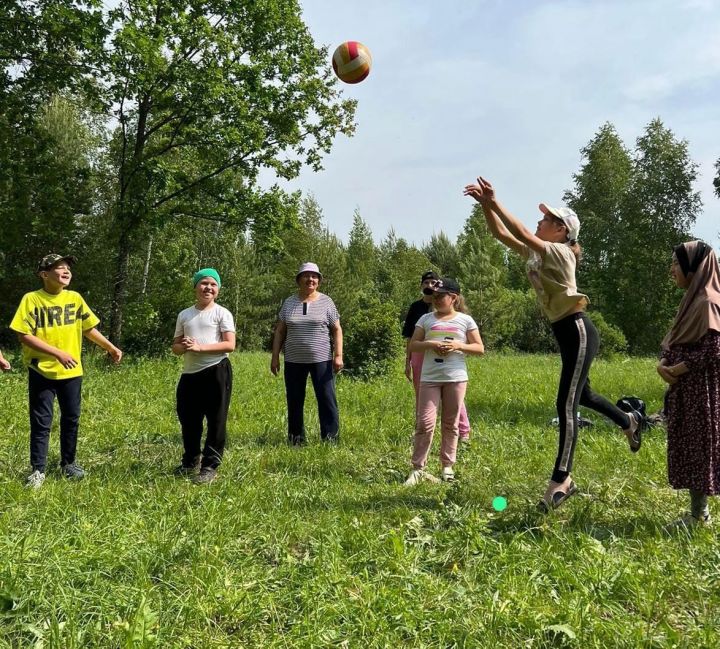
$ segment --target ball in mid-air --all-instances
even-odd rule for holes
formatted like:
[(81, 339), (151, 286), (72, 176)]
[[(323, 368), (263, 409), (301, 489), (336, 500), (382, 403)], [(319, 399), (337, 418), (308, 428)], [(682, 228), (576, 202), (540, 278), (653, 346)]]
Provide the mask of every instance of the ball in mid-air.
[(337, 47), (332, 58), (332, 64), (335, 74), (344, 82), (350, 84), (358, 83), (364, 80), (369, 74), (372, 63), (372, 58), (369, 49), (361, 43), (356, 41), (346, 41)]

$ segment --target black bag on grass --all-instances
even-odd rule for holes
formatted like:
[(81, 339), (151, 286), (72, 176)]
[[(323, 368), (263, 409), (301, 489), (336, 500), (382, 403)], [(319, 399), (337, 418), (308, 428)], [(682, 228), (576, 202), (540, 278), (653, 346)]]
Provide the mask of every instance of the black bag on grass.
[(625, 396), (627, 397), (622, 397), (616, 402), (616, 406), (621, 410), (627, 413), (638, 413), (643, 419), (647, 419), (646, 410), (646, 405), (644, 401), (638, 397), (632, 396)]

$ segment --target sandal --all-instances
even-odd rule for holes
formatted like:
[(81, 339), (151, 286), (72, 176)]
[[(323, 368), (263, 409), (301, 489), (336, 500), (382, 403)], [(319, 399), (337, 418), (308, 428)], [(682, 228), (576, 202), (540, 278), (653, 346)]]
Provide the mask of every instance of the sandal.
[(566, 491), (560, 489), (554, 492), (553, 493), (549, 501), (544, 498), (538, 502), (537, 507), (539, 511), (546, 514), (553, 510), (557, 509), (561, 505), (578, 491), (574, 481), (571, 481)]

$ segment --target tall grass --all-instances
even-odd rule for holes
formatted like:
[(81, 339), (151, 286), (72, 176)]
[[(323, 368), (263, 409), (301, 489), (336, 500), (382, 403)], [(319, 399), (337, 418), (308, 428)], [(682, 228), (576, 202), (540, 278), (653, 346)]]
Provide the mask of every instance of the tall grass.
[[(664, 432), (651, 430), (637, 456), (629, 453), (624, 436), (593, 413), (594, 427), (581, 430), (573, 472), (582, 494), (545, 518), (533, 509), (547, 482), (557, 444), (553, 418), (558, 360), (551, 356), (497, 355), (472, 360), (467, 404), (472, 425), (472, 443), (461, 451), (454, 485), (401, 486), (409, 466), (413, 395), (399, 365), (393, 378), (367, 383), (338, 379), (342, 443), (335, 448), (320, 444), (313, 398), (306, 409), (310, 445), (299, 449), (286, 446), (283, 379), (270, 376), (268, 355), (234, 354), (235, 385), (229, 424), (229, 443), (218, 481), (202, 487), (170, 475), (182, 452), (174, 410), (174, 391), (179, 371), (176, 359), (131, 361), (116, 369), (92, 361), (86, 373), (78, 459), (89, 472), (82, 483), (64, 482), (53, 468), (40, 491), (23, 487), (28, 465), (27, 381), (22, 371), (2, 376), (3, 443), (0, 447), (0, 645), (11, 647), (712, 647), (720, 645), (720, 543), (712, 530), (667, 534), (662, 527), (684, 510), (685, 497), (666, 486)], [(610, 397), (638, 393), (656, 411), (664, 391), (650, 359), (596, 362), (592, 387)], [(507, 497), (508, 509), (497, 514), (490, 505), (498, 494)], [(57, 432), (55, 428), (50, 461), (58, 464)], [(435, 445), (430, 468), (439, 468)]]

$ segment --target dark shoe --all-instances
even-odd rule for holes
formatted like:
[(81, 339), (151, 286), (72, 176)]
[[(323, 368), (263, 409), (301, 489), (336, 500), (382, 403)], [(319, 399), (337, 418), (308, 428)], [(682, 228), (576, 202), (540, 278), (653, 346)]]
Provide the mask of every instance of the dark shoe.
[(217, 469), (210, 467), (202, 467), (198, 475), (193, 478), (193, 482), (196, 484), (208, 484), (212, 482), (216, 479), (217, 475)]
[(634, 453), (640, 450), (642, 439), (642, 433), (648, 428), (648, 421), (646, 413), (646, 405), (644, 401), (637, 397), (623, 397), (617, 401), (616, 406), (631, 417), (635, 419), (636, 425), (634, 429), (630, 428), (623, 431), (627, 437), (630, 449)]
[(191, 476), (197, 473), (200, 468), (201, 456), (198, 456), (195, 460), (192, 465), (187, 465), (182, 463), (177, 467), (173, 470), (173, 474), (178, 477), (186, 477)]
[(307, 442), (306, 442), (305, 438), (297, 436), (295, 437), (289, 438), (288, 443), (290, 446), (297, 447), (306, 446)]
[(80, 466), (75, 463), (70, 463), (72, 464), (67, 464), (61, 467), (62, 475), (66, 478), (74, 480), (82, 480), (85, 476), (85, 472)]
[(577, 492), (577, 488), (574, 482), (571, 481), (566, 491), (558, 490), (554, 492), (548, 501), (544, 498), (539, 501), (537, 507), (540, 512), (546, 514), (560, 507), (563, 503)]

